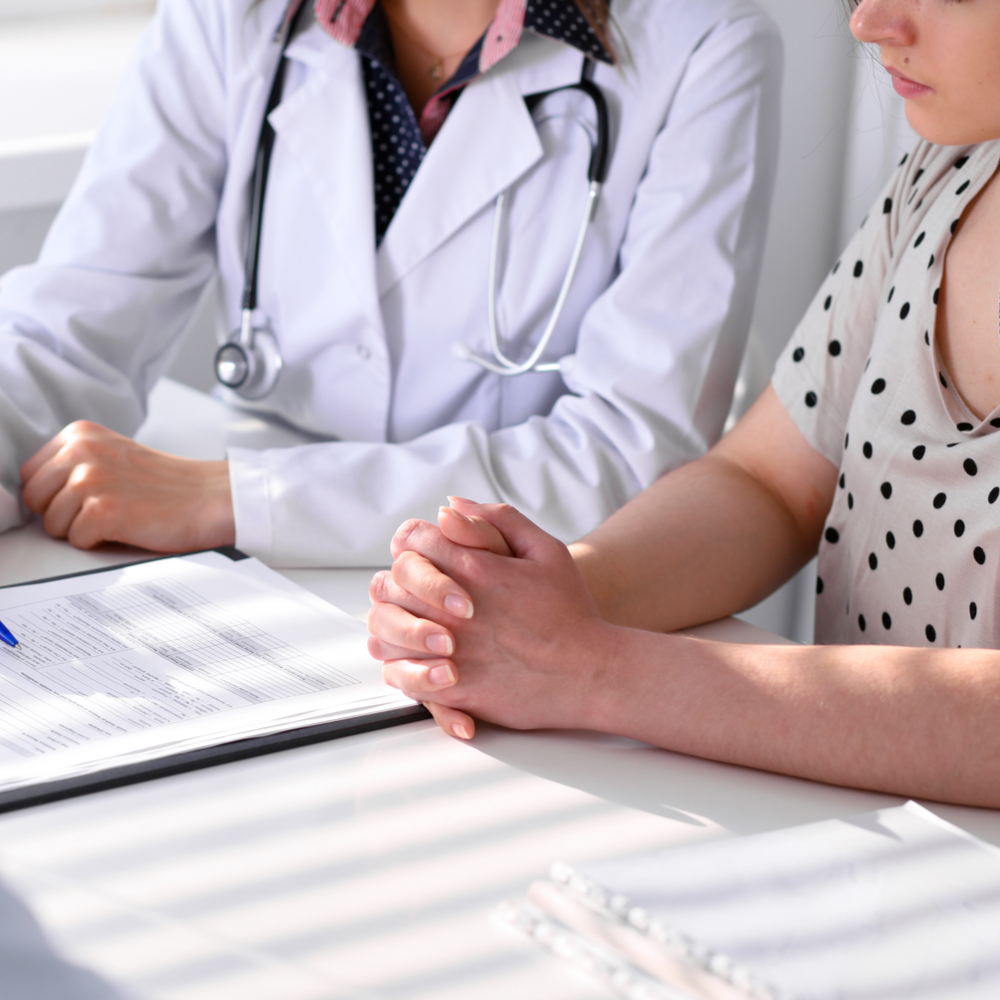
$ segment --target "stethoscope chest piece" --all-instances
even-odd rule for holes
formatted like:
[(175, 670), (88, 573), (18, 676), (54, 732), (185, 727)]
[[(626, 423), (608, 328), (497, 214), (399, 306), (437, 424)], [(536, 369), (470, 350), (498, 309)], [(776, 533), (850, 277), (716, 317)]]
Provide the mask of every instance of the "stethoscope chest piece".
[(277, 382), (282, 366), (282, 357), (274, 334), (265, 327), (251, 327), (245, 318), (243, 325), (232, 333), (229, 340), (218, 349), (215, 356), (215, 374), (220, 383), (243, 398), (253, 400), (262, 398), (271, 392)]

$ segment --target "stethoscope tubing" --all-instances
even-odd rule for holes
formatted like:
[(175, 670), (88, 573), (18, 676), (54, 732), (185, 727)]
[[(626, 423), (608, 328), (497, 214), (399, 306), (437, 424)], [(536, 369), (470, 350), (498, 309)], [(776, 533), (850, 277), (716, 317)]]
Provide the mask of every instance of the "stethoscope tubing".
[(496, 311), (496, 285), (501, 227), (506, 191), (498, 196), (495, 211), (490, 256), (488, 290), (488, 320), (491, 349), (497, 363), (471, 353), (468, 358), (490, 372), (504, 376), (516, 376), (532, 371), (558, 371), (560, 366), (557, 362), (543, 365), (537, 364), (550, 342), (562, 313), (577, 271), (588, 229), (594, 214), (602, 183), (592, 178), (589, 184), (585, 210), (568, 267), (548, 323), (535, 348), (527, 359), (519, 363), (507, 358), (500, 341)]
[[(271, 391), (282, 366), (281, 353), (275, 338), (268, 330), (255, 330), (252, 316), (257, 306), (258, 273), (263, 211), (272, 151), (276, 136), (268, 118), (280, 102), (287, 60), (284, 56), (299, 16), (297, 12), (286, 21), (280, 41), (280, 54), (265, 109), (254, 162), (247, 249), (240, 326), (216, 354), (215, 369), (217, 377), (222, 384), (251, 398), (257, 398)], [(560, 363), (539, 363), (555, 332), (577, 272), (588, 228), (594, 217), (602, 186), (606, 177), (609, 155), (609, 132), (607, 104), (600, 89), (587, 75), (594, 63), (586, 56), (580, 80), (572, 84), (525, 96), (524, 100), (530, 114), (542, 99), (560, 91), (579, 90), (590, 97), (596, 111), (596, 135), (588, 167), (588, 190), (585, 209), (569, 263), (548, 323), (537, 345), (526, 360), (518, 363), (508, 357), (503, 348), (497, 322), (497, 281), (502, 225), (508, 192), (504, 191), (497, 197), (492, 231), (488, 281), (488, 326), (493, 360), (477, 355), (464, 343), (455, 344), (454, 356), (474, 363), (497, 375), (508, 377), (535, 371), (559, 371)], [(233, 354), (243, 373), (239, 381), (227, 376), (226, 371), (235, 372)], [(267, 334), (267, 351), (257, 344), (257, 333)], [(256, 390), (251, 393), (250, 382), (256, 382)]]
[(542, 99), (560, 91), (580, 90), (592, 100), (596, 115), (596, 134), (588, 167), (588, 189), (585, 209), (567, 269), (547, 325), (536, 346), (527, 359), (517, 363), (506, 355), (500, 337), (497, 319), (497, 278), (499, 266), (499, 250), (507, 191), (500, 192), (496, 201), (491, 240), (487, 296), (488, 326), (492, 359), (477, 354), (464, 343), (456, 344), (453, 354), (461, 360), (470, 361), (493, 374), (509, 377), (535, 372), (559, 371), (559, 362), (539, 363), (555, 332), (578, 269), (587, 232), (594, 218), (600, 193), (607, 174), (609, 158), (609, 118), (607, 105), (600, 88), (586, 75), (592, 63), (586, 58), (580, 80), (576, 83), (525, 96), (525, 102), (530, 114)]

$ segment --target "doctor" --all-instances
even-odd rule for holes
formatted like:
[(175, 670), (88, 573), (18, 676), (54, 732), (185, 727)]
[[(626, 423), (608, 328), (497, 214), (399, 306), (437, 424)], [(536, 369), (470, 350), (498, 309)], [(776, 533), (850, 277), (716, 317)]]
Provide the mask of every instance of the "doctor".
[[(50, 533), (85, 548), (109, 539), (170, 551), (230, 543), (277, 565), (370, 565), (385, 562), (392, 532), (403, 516), (429, 516), (450, 492), (511, 502), (561, 539), (578, 538), (665, 471), (703, 453), (721, 432), (750, 317), (776, 160), (780, 42), (774, 27), (749, 0), (615, 0), (612, 15), (595, 0), (356, 0), (217, 0), (164, 0), (36, 265), (13, 270), (0, 283), (0, 527), (19, 522), (18, 489)], [(255, 303), (243, 327), (271, 347), (267, 384), (222, 391), (229, 402), (275, 416), (316, 437), (317, 444), (257, 452), (231, 448), (226, 462), (197, 462), (161, 455), (126, 439), (143, 420), (147, 393), (167, 367), (203, 287), (217, 275), (229, 330), (242, 326), (252, 180), (262, 122), (272, 93), (273, 150), (262, 205)], [(564, 303), (558, 306), (585, 210), (598, 109), (581, 89), (558, 90), (583, 78), (596, 84), (609, 112), (608, 168)], [(535, 370), (517, 376), (485, 370), (470, 353), (500, 367), (529, 358), (553, 316), (556, 320)], [(498, 352), (490, 352), (489, 303), (493, 302)], [(272, 87), (286, 41), (282, 79)]]

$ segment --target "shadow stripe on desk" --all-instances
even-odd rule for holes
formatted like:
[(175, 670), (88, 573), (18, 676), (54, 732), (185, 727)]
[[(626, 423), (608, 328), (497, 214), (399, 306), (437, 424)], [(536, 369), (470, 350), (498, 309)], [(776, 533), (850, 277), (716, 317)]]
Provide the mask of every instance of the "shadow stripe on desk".
[[(333, 884), (362, 878), (372, 873), (395, 869), (404, 870), (411, 865), (420, 864), (449, 854), (457, 849), (469, 849), (473, 840), (476, 847), (501, 844), (512, 836), (529, 834), (559, 823), (575, 823), (609, 811), (597, 802), (591, 805), (545, 813), (508, 823), (492, 825), (448, 838), (439, 838), (417, 850), (407, 847), (366, 858), (316, 865), (290, 875), (276, 875), (245, 882), (237, 888), (189, 894), (181, 901), (164, 904), (163, 909), (177, 919), (192, 920), (253, 903), (263, 903), (313, 887), (320, 883)], [(367, 931), (365, 922), (354, 919), (351, 933), (362, 937)], [(386, 927), (386, 917), (378, 917), (380, 926)]]
[[(321, 799), (300, 809), (288, 809), (264, 818), (255, 816), (249, 824), (244, 816), (237, 814), (226, 821), (179, 836), (171, 831), (162, 837), (143, 837), (141, 842), (129, 847), (101, 840), (86, 823), (79, 825), (80, 839), (93, 838), (95, 850), (77, 854), (72, 861), (51, 865), (62, 876), (95, 878), (108, 874), (124, 875), (179, 858), (190, 858), (208, 853), (219, 847), (230, 849), (255, 844), (298, 829), (302, 821), (311, 819), (319, 812), (324, 812), (323, 822), (332, 826), (354, 815), (355, 788), (347, 788), (333, 796)], [(498, 788), (520, 779), (520, 774), (497, 769), (423, 783), (418, 787), (422, 795), (437, 797), (485, 788)], [(391, 800), (380, 806), (369, 797), (365, 802), (366, 812), (374, 812), (396, 805)], [(115, 815), (114, 803), (109, 802), (98, 826), (105, 826), (108, 818)], [(270, 791), (270, 783), (266, 782), (260, 785), (261, 795), (266, 798)], [(315, 773), (317, 780), (323, 779), (323, 769), (316, 768), (307, 774)], [(186, 808), (197, 807), (197, 803), (184, 802)]]

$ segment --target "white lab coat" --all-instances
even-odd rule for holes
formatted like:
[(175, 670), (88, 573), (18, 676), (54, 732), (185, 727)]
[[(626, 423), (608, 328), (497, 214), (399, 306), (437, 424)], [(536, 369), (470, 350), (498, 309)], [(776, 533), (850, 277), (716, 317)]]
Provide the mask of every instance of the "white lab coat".
[[(285, 365), (274, 393), (256, 406), (323, 440), (298, 448), (229, 452), (238, 546), (276, 565), (384, 565), (392, 532), (406, 516), (431, 517), (448, 493), (510, 502), (564, 540), (580, 536), (668, 469), (703, 453), (721, 431), (749, 323), (775, 170), (781, 53), (777, 30), (749, 0), (613, 0), (624, 68), (598, 65), (594, 79), (608, 98), (612, 123), (611, 167), (575, 282), (545, 360), (564, 359), (563, 371), (504, 379), (452, 356), (456, 340), (487, 351), (486, 290), (494, 198), (512, 185), (499, 292), (500, 325), (515, 358), (527, 354), (544, 328), (565, 272), (585, 199), (589, 144), (579, 121), (593, 121), (592, 104), (578, 92), (549, 98), (531, 118), (521, 96), (578, 80), (583, 57), (570, 46), (526, 32), (516, 50), (463, 92), (430, 148), (377, 252), (374, 248), (372, 163), (359, 57), (313, 24), (292, 41), (283, 100), (270, 117), (277, 133), (263, 222), (258, 305), (279, 339)], [(83, 416), (129, 434), (142, 422), (147, 392), (168, 364), (203, 286), (217, 273), (230, 328), (238, 325), (252, 161), (277, 52), (272, 37), (286, 0), (267, 0), (249, 12), (249, 0), (164, 0), (36, 265), (9, 271), (0, 285), (0, 465), (5, 488), (15, 492), (19, 464), (66, 423)]]

